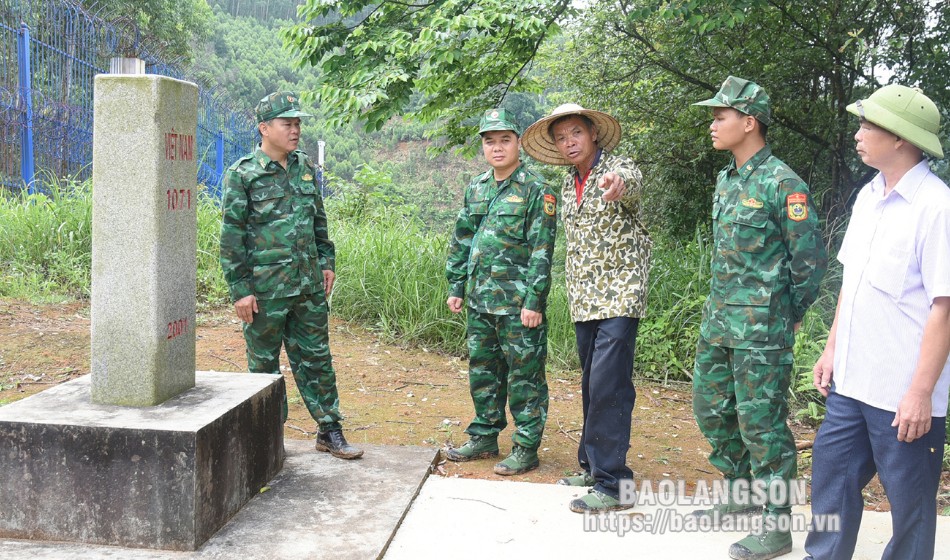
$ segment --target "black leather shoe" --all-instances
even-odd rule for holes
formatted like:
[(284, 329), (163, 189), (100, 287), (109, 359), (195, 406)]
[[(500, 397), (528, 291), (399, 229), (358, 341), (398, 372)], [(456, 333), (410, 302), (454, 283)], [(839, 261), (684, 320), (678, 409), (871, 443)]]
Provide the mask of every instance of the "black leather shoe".
[(330, 430), (332, 431), (318, 433), (315, 444), (316, 450), (327, 452), (336, 457), (343, 459), (355, 459), (363, 456), (363, 450), (357, 448), (349, 444), (346, 440), (341, 430)]

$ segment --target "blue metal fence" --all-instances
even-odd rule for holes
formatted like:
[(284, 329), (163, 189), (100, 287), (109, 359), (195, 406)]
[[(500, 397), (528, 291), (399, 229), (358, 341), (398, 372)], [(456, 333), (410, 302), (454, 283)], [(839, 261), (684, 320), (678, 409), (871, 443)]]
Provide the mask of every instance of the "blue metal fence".
[(233, 161), (253, 148), (256, 138), (256, 127), (250, 111), (240, 109), (219, 90), (192, 79), (185, 70), (149, 51), (139, 43), (136, 29), (105, 20), (68, 0), (0, 0), (0, 184), (9, 189), (38, 189), (50, 177), (84, 180), (91, 176), (94, 75), (108, 72), (109, 58), (122, 55), (131, 46), (146, 65), (146, 72), (196, 82), (199, 86), (199, 108), (196, 152), (199, 157), (198, 182), (206, 185), (210, 194), (218, 196), (225, 163)]

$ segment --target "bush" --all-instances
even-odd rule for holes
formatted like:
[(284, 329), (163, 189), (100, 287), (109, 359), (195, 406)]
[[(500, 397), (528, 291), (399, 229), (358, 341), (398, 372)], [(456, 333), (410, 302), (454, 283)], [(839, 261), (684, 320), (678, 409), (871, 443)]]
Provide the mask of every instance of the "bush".
[(47, 192), (30, 195), (24, 188), (16, 193), (0, 193), (0, 296), (37, 300), (80, 299), (89, 297), (91, 272), (91, 226), (92, 204), (91, 182), (62, 182), (49, 177)]

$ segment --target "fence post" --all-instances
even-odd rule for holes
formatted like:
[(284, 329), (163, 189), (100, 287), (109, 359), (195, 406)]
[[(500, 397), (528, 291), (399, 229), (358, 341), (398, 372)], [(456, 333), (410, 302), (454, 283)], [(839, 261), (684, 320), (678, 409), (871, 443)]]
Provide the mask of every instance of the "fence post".
[(28, 190), (28, 194), (34, 194), (35, 170), (33, 134), (33, 112), (30, 59), (30, 38), (29, 29), (25, 23), (21, 23), (17, 46), (18, 52), (19, 78), (19, 93), (24, 102), (23, 125), (21, 132), (21, 177)]
[(325, 141), (321, 140), (318, 141), (317, 176), (318, 186), (321, 196), (327, 196), (328, 194), (325, 185), (324, 171), (325, 161)]
[(217, 195), (220, 197), (222, 193), (222, 186), (223, 176), (225, 169), (224, 165), (225, 141), (225, 134), (223, 130), (219, 130), (216, 137), (216, 153), (217, 191)]

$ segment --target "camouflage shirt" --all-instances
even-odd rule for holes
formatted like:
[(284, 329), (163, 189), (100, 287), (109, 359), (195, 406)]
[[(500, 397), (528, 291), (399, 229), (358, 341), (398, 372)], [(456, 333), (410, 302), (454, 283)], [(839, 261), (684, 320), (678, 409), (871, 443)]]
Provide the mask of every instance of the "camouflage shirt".
[(316, 181), (316, 171), (313, 163), (304, 152), (297, 150), (288, 155), (286, 170), (272, 160), (258, 147), (254, 152), (241, 158), (228, 169), (224, 177), (223, 212), (220, 246), (220, 260), (233, 302), (251, 294), (261, 299), (269, 299), (323, 292), (323, 270), (334, 268), (334, 246), (328, 236), (326, 215)]
[(450, 297), (468, 297), (468, 306), (477, 312), (501, 315), (518, 315), (522, 308), (543, 313), (551, 283), (551, 264), (556, 232), (556, 199), (540, 178), (522, 163), (509, 178), (498, 183), (491, 170), (474, 178), (465, 191), (464, 204), (459, 213), (449, 248), (446, 270)]
[[(571, 167), (562, 186), (562, 216), (567, 243), (565, 273), (568, 296), (572, 320), (576, 322), (617, 317), (642, 317), (646, 312), (648, 280), (652, 242), (647, 231), (639, 219), (642, 173), (631, 159), (602, 152), (599, 159), (591, 170), (583, 189), (581, 201), (577, 203), (575, 187), (576, 167)], [(602, 198), (604, 191), (596, 186), (607, 172), (615, 172), (624, 179), (626, 188), (621, 200), (606, 203)]]
[(827, 264), (827, 258), (813, 202), (807, 185), (782, 161), (772, 156), (770, 146), (765, 146), (738, 170), (734, 161), (719, 173), (712, 209), (714, 238), (711, 291), (704, 308), (700, 335), (712, 344), (734, 348), (779, 349), (792, 347), (794, 343), (793, 325), (802, 319), (808, 306), (815, 301)]

